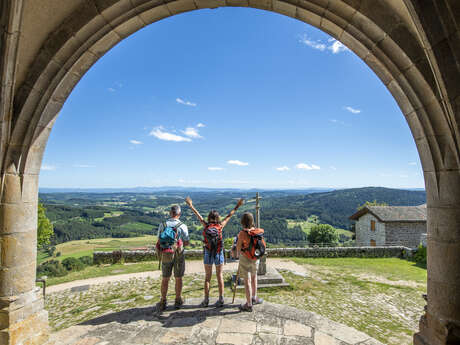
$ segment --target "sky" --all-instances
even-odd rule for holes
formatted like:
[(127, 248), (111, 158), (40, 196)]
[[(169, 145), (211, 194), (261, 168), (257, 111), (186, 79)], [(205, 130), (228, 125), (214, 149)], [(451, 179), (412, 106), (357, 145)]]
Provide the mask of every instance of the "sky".
[(372, 186), (400, 188), (423, 188), (424, 184), (419, 157), (409, 128), (396, 102), (381, 81), (362, 60), (340, 43), (318, 29), (292, 18), (260, 10), (244, 8), (220, 8), (213, 10), (200, 10), (174, 16), (149, 25), (122, 41), (101, 58), (82, 78), (66, 101), (52, 130), (44, 156), (40, 177), (40, 187), (65, 187), (88, 188), (177, 186), (243, 188), (342, 188)]

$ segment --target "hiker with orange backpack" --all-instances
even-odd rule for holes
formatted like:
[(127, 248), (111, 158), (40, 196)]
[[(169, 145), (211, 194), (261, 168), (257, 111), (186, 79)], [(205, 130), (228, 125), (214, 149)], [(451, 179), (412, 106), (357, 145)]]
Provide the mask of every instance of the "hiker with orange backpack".
[(221, 223), (219, 213), (215, 210), (210, 211), (206, 222), (193, 205), (190, 196), (185, 199), (187, 204), (195, 214), (203, 226), (204, 258), (205, 277), (204, 288), (204, 299), (201, 304), (202, 307), (207, 307), (209, 304), (209, 291), (212, 274), (212, 265), (215, 264), (219, 293), (219, 298), (215, 305), (215, 306), (220, 307), (224, 305), (224, 299), (223, 295), (224, 291), (224, 285), (222, 267), (224, 260), (224, 251), (222, 231), (230, 219), (241, 205), (243, 205), (244, 200), (240, 199), (235, 207), (225, 218)]
[(238, 275), (244, 279), (246, 298), (247, 302), (239, 307), (241, 311), (252, 311), (252, 305), (263, 303), (263, 299), (257, 296), (257, 273), (259, 262), (259, 258), (265, 254), (266, 244), (263, 237), (264, 230), (262, 229), (255, 228), (253, 215), (249, 212), (245, 212), (242, 216), (241, 220), (241, 224), (243, 228), (238, 234), (237, 247), (237, 254), (239, 257)]

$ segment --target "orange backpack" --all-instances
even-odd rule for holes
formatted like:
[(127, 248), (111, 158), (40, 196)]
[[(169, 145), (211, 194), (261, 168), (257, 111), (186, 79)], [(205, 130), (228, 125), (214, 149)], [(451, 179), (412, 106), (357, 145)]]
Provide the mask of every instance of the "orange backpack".
[(246, 234), (242, 241), (241, 249), (250, 259), (254, 260), (258, 259), (264, 255), (266, 250), (266, 244), (263, 237), (264, 231), (265, 230), (258, 228), (247, 231), (243, 230)]

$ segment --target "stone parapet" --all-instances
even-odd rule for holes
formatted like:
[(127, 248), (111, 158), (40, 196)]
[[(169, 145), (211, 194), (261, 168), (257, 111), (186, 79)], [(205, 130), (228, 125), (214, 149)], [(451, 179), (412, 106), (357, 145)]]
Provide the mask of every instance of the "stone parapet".
[[(332, 257), (345, 257), (370, 258), (387, 257), (410, 258), (414, 254), (416, 250), (401, 246), (393, 247), (332, 247), (310, 248), (267, 248), (267, 255), (271, 257), (321, 257), (325, 258)], [(122, 251), (104, 252), (93, 252), (93, 260), (94, 264), (109, 264), (123, 262), (130, 262), (153, 261), (157, 259), (155, 250), (131, 251), (127, 249)], [(203, 256), (203, 250), (185, 250), (186, 259), (201, 259)]]

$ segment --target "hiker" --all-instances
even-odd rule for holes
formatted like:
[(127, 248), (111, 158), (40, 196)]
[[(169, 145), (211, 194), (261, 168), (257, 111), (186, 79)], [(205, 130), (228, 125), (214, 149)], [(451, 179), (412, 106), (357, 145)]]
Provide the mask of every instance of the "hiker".
[(257, 273), (259, 262), (259, 257), (264, 255), (266, 245), (263, 236), (264, 230), (255, 228), (253, 215), (249, 212), (245, 212), (242, 216), (241, 220), (241, 224), (243, 228), (238, 234), (237, 247), (237, 254), (239, 257), (239, 276), (244, 279), (246, 298), (246, 303), (239, 306), (241, 311), (252, 311), (252, 305), (263, 303), (263, 299), (257, 296)]
[(210, 211), (206, 222), (193, 205), (190, 197), (186, 197), (186, 202), (195, 214), (203, 226), (204, 258), (205, 277), (204, 288), (204, 299), (200, 305), (206, 308), (209, 304), (209, 295), (210, 283), (212, 275), (212, 265), (215, 264), (219, 293), (219, 298), (215, 305), (216, 307), (220, 307), (224, 305), (224, 299), (223, 295), (224, 291), (224, 283), (223, 278), (222, 265), (224, 262), (224, 250), (222, 234), (223, 229), (239, 207), (244, 203), (244, 199), (240, 199), (235, 207), (225, 218), (221, 223), (219, 213), (215, 210)]
[(185, 265), (184, 246), (189, 246), (189, 236), (187, 226), (180, 221), (181, 209), (179, 205), (173, 205), (170, 210), (170, 218), (159, 225), (158, 232), (158, 240), (156, 246), (157, 251), (161, 265), (162, 274), (161, 293), (161, 298), (156, 307), (159, 312), (165, 310), (167, 305), (167, 295), (169, 282), (173, 269), (175, 280), (175, 302), (174, 306), (177, 310), (183, 305), (184, 301), (181, 296), (182, 290), (182, 280), (185, 270)]

